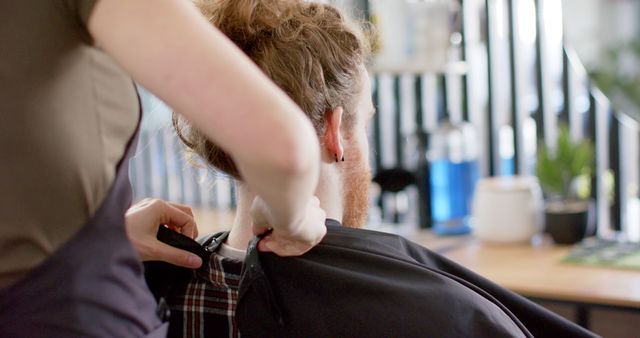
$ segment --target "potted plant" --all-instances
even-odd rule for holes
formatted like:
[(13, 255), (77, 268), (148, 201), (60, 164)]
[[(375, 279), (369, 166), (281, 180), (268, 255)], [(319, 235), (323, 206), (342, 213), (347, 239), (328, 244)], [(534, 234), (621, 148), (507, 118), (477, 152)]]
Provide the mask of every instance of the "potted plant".
[(592, 144), (587, 140), (576, 142), (572, 141), (567, 126), (560, 126), (556, 150), (552, 151), (543, 145), (538, 148), (538, 158), (536, 166), (536, 172), (545, 196), (545, 232), (549, 233), (557, 244), (574, 244), (583, 238), (594, 234), (594, 223), (592, 219), (593, 202), (589, 200), (591, 176), (593, 171), (595, 153)]

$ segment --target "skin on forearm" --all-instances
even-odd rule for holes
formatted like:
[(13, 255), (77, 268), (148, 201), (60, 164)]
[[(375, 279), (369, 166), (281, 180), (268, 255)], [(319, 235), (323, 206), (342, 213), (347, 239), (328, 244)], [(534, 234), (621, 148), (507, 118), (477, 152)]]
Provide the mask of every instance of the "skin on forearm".
[(276, 171), (268, 172), (259, 168), (255, 172), (247, 171), (243, 171), (242, 167), (239, 168), (248, 186), (262, 198), (270, 208), (270, 221), (268, 227), (289, 232), (296, 229), (286, 228), (288, 227), (298, 225), (304, 216), (307, 202), (315, 190), (319, 172), (318, 166), (309, 169), (313, 176), (309, 177), (302, 174), (302, 170), (298, 175), (293, 173), (287, 177), (283, 177)]
[(211, 26), (190, 2), (182, 0), (99, 0), (89, 20), (89, 29), (97, 45), (113, 57), (133, 78), (162, 99), (175, 110), (183, 115), (213, 141), (231, 154), (246, 182), (273, 210), (274, 226), (291, 223), (300, 217), (301, 207), (312, 194), (317, 183), (319, 160), (319, 146), (313, 127), (295, 104), (261, 72), (259, 68), (222, 34)]

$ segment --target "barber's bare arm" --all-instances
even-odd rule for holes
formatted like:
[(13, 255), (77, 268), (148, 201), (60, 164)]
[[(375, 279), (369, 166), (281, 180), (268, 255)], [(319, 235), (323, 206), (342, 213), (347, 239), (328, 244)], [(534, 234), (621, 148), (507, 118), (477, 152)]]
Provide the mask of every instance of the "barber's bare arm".
[[(319, 146), (313, 127), (291, 100), (276, 86), (234, 45), (221, 33), (212, 27), (188, 0), (99, 0), (89, 20), (89, 29), (97, 44), (114, 58), (133, 78), (158, 96), (193, 123), (204, 133), (233, 156), (245, 181), (260, 197), (254, 215), (259, 222), (274, 228), (272, 239), (285, 241), (283, 246), (273, 245), (261, 249), (274, 251), (282, 255), (300, 254), (317, 244), (325, 234), (324, 213), (311, 199), (317, 183), (319, 167)], [(289, 245), (292, 241), (296, 244), (294, 249)]]

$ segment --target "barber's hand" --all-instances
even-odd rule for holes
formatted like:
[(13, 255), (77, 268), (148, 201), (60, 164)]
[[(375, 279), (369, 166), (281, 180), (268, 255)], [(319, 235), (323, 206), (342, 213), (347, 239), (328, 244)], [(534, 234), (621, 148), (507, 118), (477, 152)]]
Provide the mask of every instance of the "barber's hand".
[(179, 266), (190, 268), (199, 268), (202, 264), (202, 260), (198, 256), (186, 251), (178, 249), (161, 242), (156, 238), (159, 226), (165, 226), (191, 238), (197, 237), (197, 229), (191, 209), (186, 206), (155, 199), (144, 199), (131, 207), (125, 215), (127, 235), (143, 261), (155, 260), (164, 261)]
[(259, 241), (258, 250), (265, 252), (273, 252), (280, 256), (296, 256), (301, 255), (308, 251), (320, 242), (325, 235), (327, 230), (325, 224), (326, 214), (324, 210), (320, 208), (319, 198), (313, 197), (308, 201), (303, 218), (292, 224), (277, 226), (272, 226), (270, 209), (264, 201), (260, 197), (256, 197), (253, 202), (251, 209), (251, 214), (253, 221), (253, 234), (260, 235), (272, 228), (272, 232)]

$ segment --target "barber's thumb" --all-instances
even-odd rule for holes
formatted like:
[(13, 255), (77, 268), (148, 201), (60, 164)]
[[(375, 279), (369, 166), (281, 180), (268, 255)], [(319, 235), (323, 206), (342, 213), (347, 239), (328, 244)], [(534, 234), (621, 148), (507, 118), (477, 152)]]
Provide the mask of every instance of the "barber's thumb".
[(163, 243), (158, 243), (157, 253), (157, 259), (171, 264), (187, 268), (195, 269), (200, 267), (202, 265), (202, 261), (200, 257), (194, 254), (187, 251), (176, 248)]

